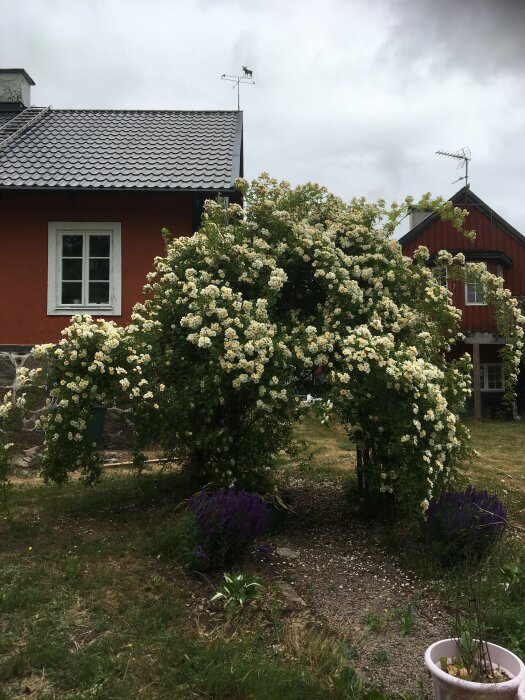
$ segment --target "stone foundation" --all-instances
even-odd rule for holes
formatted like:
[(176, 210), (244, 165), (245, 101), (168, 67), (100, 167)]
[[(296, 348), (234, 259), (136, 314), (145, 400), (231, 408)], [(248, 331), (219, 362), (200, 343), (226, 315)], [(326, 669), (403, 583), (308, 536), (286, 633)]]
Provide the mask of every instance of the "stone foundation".
[[(6, 349), (0, 349), (0, 401), (10, 391), (17, 392), (16, 371), (23, 366), (32, 369), (37, 368), (37, 363), (30, 354), (31, 346), (12, 346)], [(105, 449), (126, 449), (131, 447), (132, 441), (132, 426), (127, 416), (127, 409), (109, 408), (106, 415), (101, 447)], [(30, 452), (32, 462), (35, 454), (34, 448), (41, 448), (43, 440), (41, 432), (35, 428), (35, 421), (45, 405), (46, 393), (44, 389), (32, 409), (24, 419), (22, 428), (15, 434), (15, 445), (21, 451), (23, 456)]]

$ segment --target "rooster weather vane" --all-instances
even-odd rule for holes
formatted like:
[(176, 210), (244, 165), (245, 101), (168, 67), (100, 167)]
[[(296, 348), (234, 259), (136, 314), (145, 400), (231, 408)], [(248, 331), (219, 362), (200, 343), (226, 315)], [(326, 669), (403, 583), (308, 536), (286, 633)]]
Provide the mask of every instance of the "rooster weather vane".
[(252, 79), (253, 75), (253, 71), (246, 67), (247, 66), (242, 66), (243, 75), (237, 76), (222, 74), (221, 79), (235, 83), (233, 89), (237, 88), (237, 108), (240, 112), (240, 84), (248, 84), (253, 85), (256, 83)]

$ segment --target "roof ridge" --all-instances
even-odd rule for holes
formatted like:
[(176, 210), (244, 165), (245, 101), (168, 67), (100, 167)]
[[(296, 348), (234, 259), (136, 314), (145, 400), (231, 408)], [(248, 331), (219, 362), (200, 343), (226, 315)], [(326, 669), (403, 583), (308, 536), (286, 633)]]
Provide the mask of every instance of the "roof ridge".
[(46, 107), (30, 107), (25, 109), (3, 125), (0, 129), (0, 149), (4, 148), (21, 134), (31, 127), (51, 110), (50, 106)]
[(148, 109), (134, 108), (86, 108), (66, 107), (64, 108), (53, 108), (53, 113), (62, 112), (80, 112), (84, 113), (88, 112), (105, 113), (166, 113), (171, 114), (175, 113), (184, 114), (242, 114), (242, 111), (236, 110), (206, 109), (156, 109), (152, 108)]
[[(457, 207), (468, 206), (473, 206), (477, 208), (490, 220), (495, 222), (504, 232), (523, 246), (525, 246), (525, 236), (516, 229), (489, 205), (471, 190), (470, 185), (461, 188), (447, 200)], [(402, 245), (406, 245), (440, 218), (438, 213), (433, 212), (397, 240)], [(459, 201), (463, 195), (466, 201)]]

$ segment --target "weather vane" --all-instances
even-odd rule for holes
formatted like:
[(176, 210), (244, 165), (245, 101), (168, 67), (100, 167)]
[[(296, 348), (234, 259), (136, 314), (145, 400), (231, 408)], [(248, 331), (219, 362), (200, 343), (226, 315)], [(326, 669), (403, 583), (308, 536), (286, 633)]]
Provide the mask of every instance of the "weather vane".
[(442, 150), (436, 151), (436, 154), (453, 158), (459, 160), (458, 169), (465, 166), (465, 176), (460, 177), (451, 184), (453, 184), (462, 180), (465, 180), (465, 187), (468, 188), (469, 187), (468, 178), (468, 165), (471, 159), (471, 152), (469, 147), (465, 147), (455, 152), (450, 152)]
[(237, 87), (237, 95), (238, 111), (240, 111), (240, 84), (249, 84), (253, 85), (256, 83), (252, 79), (253, 75), (253, 71), (242, 65), (243, 75), (241, 76), (236, 76), (224, 74), (221, 77), (221, 79), (232, 82), (236, 83), (233, 88)]

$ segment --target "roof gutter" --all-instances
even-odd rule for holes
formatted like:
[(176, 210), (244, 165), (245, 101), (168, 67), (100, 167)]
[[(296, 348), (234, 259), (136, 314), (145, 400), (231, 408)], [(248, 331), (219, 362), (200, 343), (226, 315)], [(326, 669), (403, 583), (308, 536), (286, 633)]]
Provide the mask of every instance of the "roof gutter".
[(104, 188), (95, 186), (91, 187), (43, 187), (21, 186), (0, 186), (0, 193), (13, 191), (54, 192), (74, 193), (78, 192), (87, 193), (110, 193), (114, 192), (125, 193), (161, 193), (165, 192), (169, 193), (200, 194), (218, 194), (237, 191), (231, 184), (230, 186), (211, 188), (179, 188), (173, 187), (153, 188), (129, 187), (125, 188), (121, 187), (108, 187)]

